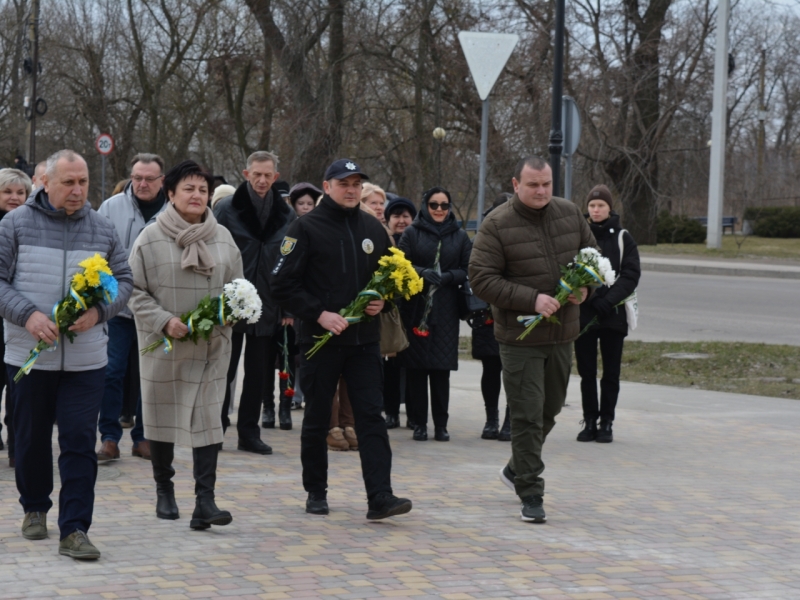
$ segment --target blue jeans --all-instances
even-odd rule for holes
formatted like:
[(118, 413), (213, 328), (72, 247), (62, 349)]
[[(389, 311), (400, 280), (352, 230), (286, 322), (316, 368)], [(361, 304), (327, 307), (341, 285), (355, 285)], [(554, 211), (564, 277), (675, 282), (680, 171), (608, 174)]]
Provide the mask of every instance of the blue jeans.
[[(100, 410), (98, 426), (102, 442), (109, 440), (119, 443), (122, 436), (122, 427), (119, 421), (122, 409), (124, 394), (123, 388), (127, 369), (130, 352), (138, 352), (137, 334), (134, 320), (125, 317), (117, 316), (108, 321), (108, 362), (105, 373), (105, 387)], [(138, 394), (135, 425), (131, 432), (131, 437), (135, 445), (144, 440), (142, 416), (141, 394)]]
[[(58, 522), (62, 540), (76, 530), (88, 532), (92, 521), (95, 483), (97, 475), (96, 434), (96, 422), (103, 390), (104, 368), (79, 372), (33, 370), (10, 388), (15, 405), (14, 424), (16, 439), (16, 482), (24, 512), (48, 512), (53, 503), (50, 497), (54, 487), (53, 478), (52, 438), (54, 421), (58, 421), (58, 440), (60, 451), (58, 462), (61, 481)], [(8, 378), (12, 379), (20, 367), (6, 365)]]

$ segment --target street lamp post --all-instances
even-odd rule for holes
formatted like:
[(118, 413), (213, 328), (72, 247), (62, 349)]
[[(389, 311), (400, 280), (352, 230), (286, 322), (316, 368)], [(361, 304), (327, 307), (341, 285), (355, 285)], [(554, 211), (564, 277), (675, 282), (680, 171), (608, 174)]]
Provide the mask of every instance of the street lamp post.
[(565, 0), (556, 0), (556, 10), (554, 44), (554, 66), (552, 100), (551, 127), (549, 142), (550, 161), (552, 172), (552, 187), (554, 195), (560, 196), (560, 170), (563, 147), (562, 114), (564, 42), (565, 12)]
[(437, 186), (441, 186), (441, 160), (442, 142), (446, 136), (446, 132), (442, 127), (437, 127), (433, 130), (432, 134), (434, 138), (437, 142)]

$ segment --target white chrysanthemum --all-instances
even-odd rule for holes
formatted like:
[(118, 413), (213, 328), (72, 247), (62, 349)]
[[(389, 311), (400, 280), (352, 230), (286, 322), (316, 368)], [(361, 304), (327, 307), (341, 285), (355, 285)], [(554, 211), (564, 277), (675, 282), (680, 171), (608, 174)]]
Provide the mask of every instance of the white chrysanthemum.
[(231, 318), (235, 321), (246, 320), (248, 324), (256, 324), (260, 318), (262, 310), (262, 303), (255, 287), (248, 281), (244, 279), (237, 279), (232, 282), (224, 286), (224, 290), (226, 302), (231, 310)]
[(597, 261), (597, 266), (598, 272), (603, 279), (606, 286), (611, 286), (615, 282), (616, 276), (615, 272), (612, 267), (610, 260), (606, 257), (600, 256)]

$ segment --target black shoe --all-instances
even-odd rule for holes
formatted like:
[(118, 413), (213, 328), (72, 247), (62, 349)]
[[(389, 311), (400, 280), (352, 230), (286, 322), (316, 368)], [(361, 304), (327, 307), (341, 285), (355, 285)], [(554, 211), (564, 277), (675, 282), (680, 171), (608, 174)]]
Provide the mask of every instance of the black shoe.
[(258, 438), (247, 440), (239, 438), (238, 443), (238, 450), (264, 455), (271, 455), (273, 451), (271, 447)]
[(394, 415), (386, 414), (385, 421), (387, 429), (399, 428), (400, 426), (399, 415)]
[(505, 416), (503, 424), (498, 434), (497, 440), (501, 441), (511, 441), (511, 433), (510, 412), (507, 406)]
[(515, 480), (516, 474), (512, 471), (508, 465), (506, 465), (500, 470), (499, 475), (500, 480), (510, 489), (516, 493)]
[(329, 507), (327, 501), (327, 496), (326, 492), (309, 492), (306, 504), (306, 513), (318, 515), (329, 515)]
[(499, 420), (488, 420), (485, 425), (483, 431), (481, 435), (481, 439), (485, 439), (492, 440), (498, 439), (499, 431)]
[(292, 429), (291, 406), (291, 398), (282, 396), (280, 400), (279, 411), (279, 417), (280, 429), (287, 431)]
[(446, 442), (450, 441), (450, 436), (445, 427), (435, 427), (435, 441)]
[(157, 489), (157, 498), (156, 513), (158, 518), (168, 520), (175, 520), (179, 518), (179, 513), (174, 494), (174, 490)]
[(427, 441), (428, 437), (427, 432), (427, 427), (424, 425), (417, 425), (414, 430), (413, 436), (413, 440), (418, 441)]
[(406, 428), (411, 430), (415, 430), (417, 426), (415, 422), (411, 419), (409, 417), (406, 422)]
[(544, 523), (546, 520), (545, 512), (543, 506), (543, 501), (542, 496), (537, 495), (533, 495), (523, 498), (522, 499), (522, 505), (520, 514), (521, 520), (525, 522)]
[(369, 502), (369, 508), (366, 517), (371, 520), (378, 520), (411, 512), (412, 506), (411, 500), (403, 498), (399, 498), (387, 492), (377, 494), (375, 498)]
[(265, 429), (274, 429), (275, 425), (275, 414), (274, 407), (266, 407), (265, 405), (262, 416), (262, 421), (261, 426)]
[(595, 440), (598, 443), (610, 443), (613, 441), (612, 422), (613, 421), (601, 420), (600, 425)]
[(580, 422), (584, 425), (584, 429), (579, 433), (577, 437), (577, 441), (582, 442), (588, 442), (593, 441), (597, 438), (598, 431), (596, 418), (592, 420), (584, 420)]
[(222, 526), (232, 523), (232, 516), (229, 511), (220, 510), (216, 505), (213, 497), (198, 497), (196, 500), (196, 505), (190, 524), (190, 528), (197, 530), (209, 529), (211, 525)]

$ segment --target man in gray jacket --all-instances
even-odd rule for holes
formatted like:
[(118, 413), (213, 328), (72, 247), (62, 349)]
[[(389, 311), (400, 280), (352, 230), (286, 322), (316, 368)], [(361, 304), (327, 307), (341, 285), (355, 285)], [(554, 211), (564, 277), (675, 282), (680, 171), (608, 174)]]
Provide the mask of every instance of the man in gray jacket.
[[(142, 153), (135, 155), (131, 162), (131, 180), (122, 192), (107, 199), (97, 211), (113, 223), (127, 257), (134, 242), (145, 226), (153, 222), (166, 206), (165, 196), (162, 190), (164, 163), (159, 155)], [(122, 435), (122, 427), (119, 421), (123, 404), (125, 379), (131, 353), (138, 353), (136, 329), (132, 313), (126, 308), (108, 322), (108, 363), (105, 374), (105, 387), (98, 423), (101, 439), (101, 447), (97, 454), (99, 461), (114, 460), (120, 458), (119, 445)], [(141, 400), (141, 394), (136, 395), (136, 422), (130, 434), (133, 444), (132, 455), (150, 460), (149, 442), (144, 439)]]
[[(71, 150), (61, 150), (48, 159), (42, 187), (27, 202), (0, 221), (0, 314), (4, 319), (6, 342), (5, 362), (9, 379), (13, 378), (36, 344), (43, 340), (53, 348), (41, 354), (29, 374), (11, 387), (15, 404), (16, 456), (16, 481), (25, 515), (21, 529), (25, 538), (35, 540), (47, 538), (46, 514), (52, 506), (50, 496), (53, 490), (52, 441), (53, 424), (57, 419), (59, 431), (61, 489), (59, 499), (60, 554), (80, 559), (97, 559), (101, 554), (86, 536), (92, 520), (97, 464), (95, 449), (97, 419), (102, 396), (107, 355), (106, 323), (124, 308), (132, 290), (132, 276), (124, 249), (110, 221), (94, 211), (87, 202), (89, 178), (85, 159)], [(120, 288), (113, 304), (101, 303), (83, 313), (69, 329), (77, 335), (71, 344), (48, 316), (55, 305), (69, 292), (72, 276), (81, 270), (78, 263), (97, 253), (106, 258)]]

